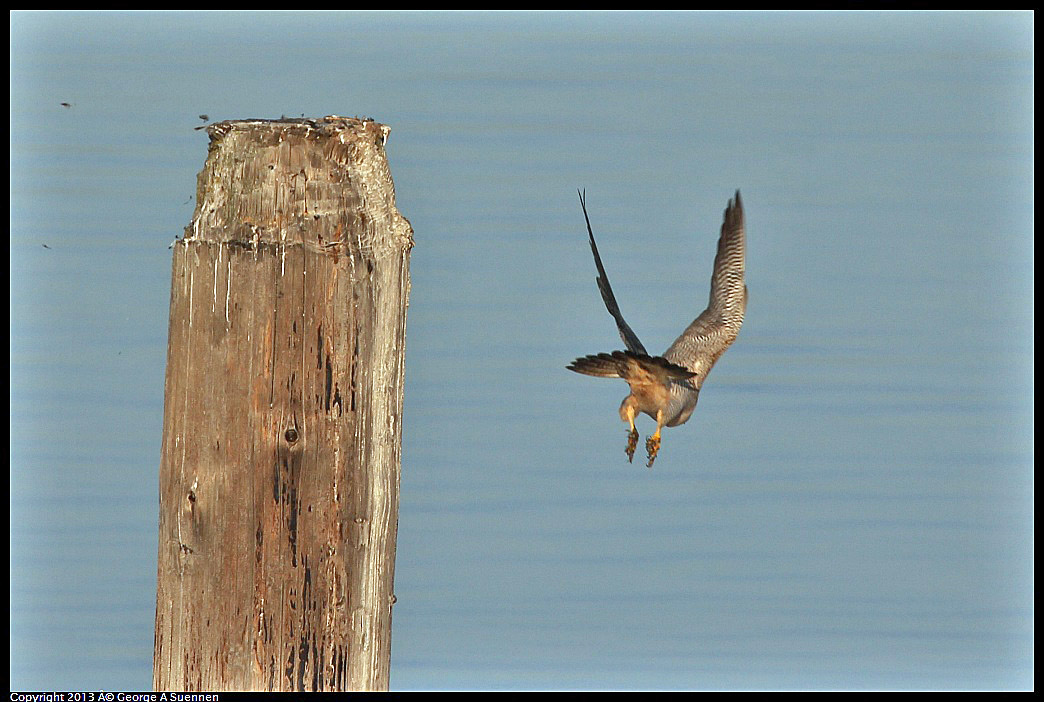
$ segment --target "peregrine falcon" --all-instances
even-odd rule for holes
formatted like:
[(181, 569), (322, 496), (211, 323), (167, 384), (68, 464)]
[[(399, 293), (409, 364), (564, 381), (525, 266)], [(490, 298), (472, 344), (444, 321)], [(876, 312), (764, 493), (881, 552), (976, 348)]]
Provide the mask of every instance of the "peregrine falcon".
[(651, 356), (623, 318), (601, 261), (586, 208), (585, 193), (578, 190), (598, 275), (596, 280), (604, 302), (616, 325), (627, 350), (591, 355), (576, 359), (567, 368), (578, 373), (599, 377), (624, 378), (631, 391), (619, 407), (619, 415), (630, 427), (626, 452), (632, 462), (639, 436), (634, 423), (635, 416), (643, 412), (657, 420), (656, 432), (645, 442), (650, 469), (659, 451), (661, 428), (684, 424), (690, 417), (697, 403), (700, 388), (715, 362), (734, 341), (742, 324), (747, 302), (747, 290), (744, 280), (745, 258), (745, 227), (743, 210), (739, 190), (727, 206), (715, 256), (708, 306), (671, 345), (662, 356)]

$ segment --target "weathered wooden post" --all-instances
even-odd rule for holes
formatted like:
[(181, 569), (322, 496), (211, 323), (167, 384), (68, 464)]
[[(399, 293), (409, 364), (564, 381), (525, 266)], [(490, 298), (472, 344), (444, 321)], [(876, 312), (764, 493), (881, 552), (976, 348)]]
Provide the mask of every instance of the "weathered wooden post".
[(211, 125), (209, 155), (197, 183), (197, 205), (191, 224), (174, 248), (160, 484), (159, 556), (153, 686), (158, 690), (387, 690), (401, 447), (405, 327), (412, 228), (397, 210), (384, 147), (390, 129), (373, 121), (332, 116), (321, 119), (227, 121)]

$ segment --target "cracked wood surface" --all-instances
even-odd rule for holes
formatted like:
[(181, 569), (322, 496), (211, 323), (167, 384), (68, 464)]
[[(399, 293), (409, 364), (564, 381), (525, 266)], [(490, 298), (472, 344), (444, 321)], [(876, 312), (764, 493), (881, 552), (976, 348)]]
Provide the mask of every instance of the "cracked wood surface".
[(412, 229), (398, 211), (384, 149), (389, 129), (370, 120), (329, 117), (317, 120), (243, 120), (209, 125), (210, 152), (198, 182), (196, 211), (185, 235), (174, 247), (160, 483), (159, 559), (154, 664), (156, 690), (379, 690), (388, 688), (402, 424), (405, 328)]

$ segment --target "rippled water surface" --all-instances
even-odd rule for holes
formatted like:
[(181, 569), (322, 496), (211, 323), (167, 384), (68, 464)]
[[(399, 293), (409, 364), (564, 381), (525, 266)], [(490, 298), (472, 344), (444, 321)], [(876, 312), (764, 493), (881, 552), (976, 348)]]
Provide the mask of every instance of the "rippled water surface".
[[(393, 126), (388, 148), (400, 209), (415, 227), (392, 669), (393, 689), (1030, 689), (1033, 684), (1033, 313), (1033, 21), (1029, 14), (106, 14), (13, 14), (11, 93), (11, 689), (148, 689), (151, 685), (160, 443), (172, 240), (188, 223), (207, 144), (200, 119), (364, 114)], [(663, 351), (705, 304), (721, 211), (737, 187), (747, 207), (750, 305), (740, 337), (711, 373), (692, 421), (666, 431), (655, 469), (627, 463), (617, 407), (627, 386), (566, 372), (573, 357), (622, 347), (599, 297), (576, 188), (586, 188), (592, 222), (624, 315), (651, 351)]]

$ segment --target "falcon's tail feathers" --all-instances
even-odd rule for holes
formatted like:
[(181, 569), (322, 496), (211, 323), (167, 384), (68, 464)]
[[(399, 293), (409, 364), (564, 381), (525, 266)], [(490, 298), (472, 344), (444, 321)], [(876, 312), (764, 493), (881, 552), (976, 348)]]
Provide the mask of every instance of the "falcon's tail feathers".
[(598, 377), (614, 377), (627, 378), (630, 374), (629, 370), (632, 364), (636, 363), (648, 370), (663, 373), (668, 377), (674, 379), (688, 379), (697, 374), (658, 356), (654, 357), (628, 351), (615, 351), (611, 353), (601, 353), (578, 358), (569, 365), (567, 369), (583, 374)]

